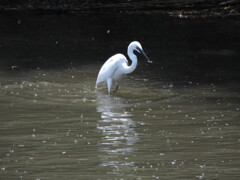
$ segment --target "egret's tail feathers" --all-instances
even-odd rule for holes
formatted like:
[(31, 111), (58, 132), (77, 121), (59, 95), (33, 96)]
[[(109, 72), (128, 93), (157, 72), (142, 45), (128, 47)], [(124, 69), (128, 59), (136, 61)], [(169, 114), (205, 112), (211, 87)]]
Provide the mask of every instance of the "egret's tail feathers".
[(99, 89), (101, 87), (101, 83), (97, 83), (96, 82), (95, 89)]
[(95, 86), (95, 89), (99, 88), (98, 87), (97, 83)]

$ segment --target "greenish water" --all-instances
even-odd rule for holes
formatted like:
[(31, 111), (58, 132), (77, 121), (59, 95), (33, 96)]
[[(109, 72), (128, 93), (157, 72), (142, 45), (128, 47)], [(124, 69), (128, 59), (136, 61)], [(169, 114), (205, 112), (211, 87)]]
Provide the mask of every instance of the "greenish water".
[[(238, 17), (219, 19), (183, 19), (163, 17), (159, 15), (130, 15), (118, 14), (113, 16), (61, 14), (2, 13), (0, 19), (0, 179), (7, 180), (23, 179), (30, 180), (76, 180), (83, 179), (104, 180), (137, 179), (141, 180), (152, 179), (240, 179), (240, 90), (239, 86), (240, 74), (239, 51), (240, 43), (240, 26)], [(116, 53), (125, 53), (127, 46), (132, 40), (140, 41), (145, 52), (153, 63), (146, 65), (140, 56), (137, 69), (121, 82), (117, 93), (108, 96), (106, 89), (95, 91), (95, 82), (99, 69), (107, 58)]]
[[(239, 119), (240, 115), (239, 94), (237, 84), (226, 85), (202, 84), (177, 85), (162, 81), (161, 83), (150, 79), (147, 75), (143, 76), (139, 73), (133, 74), (125, 78), (117, 93), (110, 96), (106, 95), (106, 89), (99, 92), (94, 90), (96, 75), (101, 64), (96, 65), (80, 66), (75, 69), (51, 70), (36, 70), (25, 72), (9, 73), (1, 72), (0, 111), (1, 117), (0, 146), (1, 144), (0, 171), (1, 179), (149, 179), (239, 179), (239, 142)], [(149, 69), (143, 65), (142, 69)]]

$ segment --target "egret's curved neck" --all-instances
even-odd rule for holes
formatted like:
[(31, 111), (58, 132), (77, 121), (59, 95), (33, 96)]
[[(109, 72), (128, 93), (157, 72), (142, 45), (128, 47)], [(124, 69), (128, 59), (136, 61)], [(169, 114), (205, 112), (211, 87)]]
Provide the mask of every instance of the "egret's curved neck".
[(128, 51), (128, 55), (131, 61), (132, 61), (131, 65), (126, 67), (125, 70), (125, 74), (127, 74), (131, 73), (135, 70), (137, 66), (137, 61), (138, 63), (137, 58), (137, 56), (133, 53), (133, 49), (131, 48), (129, 48)]

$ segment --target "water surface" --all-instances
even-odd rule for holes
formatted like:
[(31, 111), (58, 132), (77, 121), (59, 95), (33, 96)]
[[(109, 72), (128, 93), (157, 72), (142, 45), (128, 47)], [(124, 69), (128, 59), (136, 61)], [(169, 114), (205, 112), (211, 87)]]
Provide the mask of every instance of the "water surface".
[[(236, 60), (239, 55), (235, 45), (239, 42), (233, 40), (223, 48), (221, 44), (208, 44), (207, 35), (217, 28), (213, 26), (207, 29), (209, 22), (201, 23), (205, 28), (205, 40), (201, 41), (200, 45), (189, 39), (184, 42), (180, 41), (186, 38), (190, 30), (183, 31), (182, 35), (175, 41), (171, 38), (173, 29), (168, 27), (178, 26), (181, 30), (189, 26), (192, 22), (159, 19), (149, 18), (156, 22), (162, 21), (164, 25), (152, 31), (147, 35), (146, 31), (141, 31), (139, 37), (147, 54), (154, 63), (150, 64), (144, 63), (140, 57), (139, 65), (136, 71), (126, 77), (120, 84), (118, 92), (107, 96), (106, 89), (95, 91), (95, 82), (98, 71), (107, 57), (117, 52), (125, 52), (128, 43), (125, 39), (129, 31), (131, 39), (137, 36), (132, 25), (126, 33), (122, 35), (123, 39), (119, 44), (114, 41), (119, 38), (120, 32), (113, 32), (120, 26), (113, 22), (106, 26), (101, 25), (92, 19), (97, 24), (92, 25), (87, 21), (88, 17), (55, 17), (51, 20), (45, 21), (53, 15), (36, 17), (13, 16), (0, 25), (7, 31), (1, 33), (2, 44), (1, 48), (0, 95), (0, 175), (1, 179), (108, 179), (239, 179), (240, 173), (239, 157), (240, 153), (239, 123), (240, 113), (239, 73)], [(167, 35), (171, 41), (164, 45), (143, 38), (145, 34), (151, 39), (157, 31), (161, 34)], [(76, 25), (74, 19), (84, 19), (84, 25), (55, 31), (54, 27), (60, 22)], [(48, 28), (51, 23), (53, 31), (28, 31), (33, 29), (37, 22), (49, 24), (41, 28)], [(228, 37), (239, 37), (235, 29), (229, 29)], [(18, 29), (11, 29), (10, 22), (17, 25), (24, 26)], [(136, 27), (141, 26), (149, 21), (136, 21)], [(222, 31), (217, 31), (215, 36), (209, 39), (216, 39)], [(85, 25), (95, 28), (96, 31), (86, 29)], [(232, 24), (231, 20), (225, 20), (226, 25)], [(217, 24), (222, 23), (218, 20), (210, 20)], [(191, 30), (195, 30), (201, 25), (197, 24)], [(162, 41), (167, 42), (167, 37), (163, 36)], [(229, 41), (224, 39), (218, 40), (225, 43)], [(89, 46), (92, 41), (96, 42), (94, 46)], [(9, 29), (20, 34), (10, 33)], [(74, 33), (69, 35), (70, 28)], [(210, 58), (214, 61), (207, 64)], [(65, 54), (60, 50), (66, 49)], [(75, 41), (70, 37), (77, 37)], [(16, 52), (10, 47), (15, 47)], [(121, 24), (125, 24), (122, 18)], [(78, 37), (75, 31), (79, 31)], [(84, 42), (83, 46), (77, 46)]]

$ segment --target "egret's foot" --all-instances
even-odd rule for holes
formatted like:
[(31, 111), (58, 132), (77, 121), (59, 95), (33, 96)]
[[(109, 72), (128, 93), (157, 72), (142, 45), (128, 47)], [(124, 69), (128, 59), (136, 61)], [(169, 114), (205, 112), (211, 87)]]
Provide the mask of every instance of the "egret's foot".
[(117, 84), (115, 91), (114, 89), (113, 93), (116, 93), (118, 89), (119, 86)]

